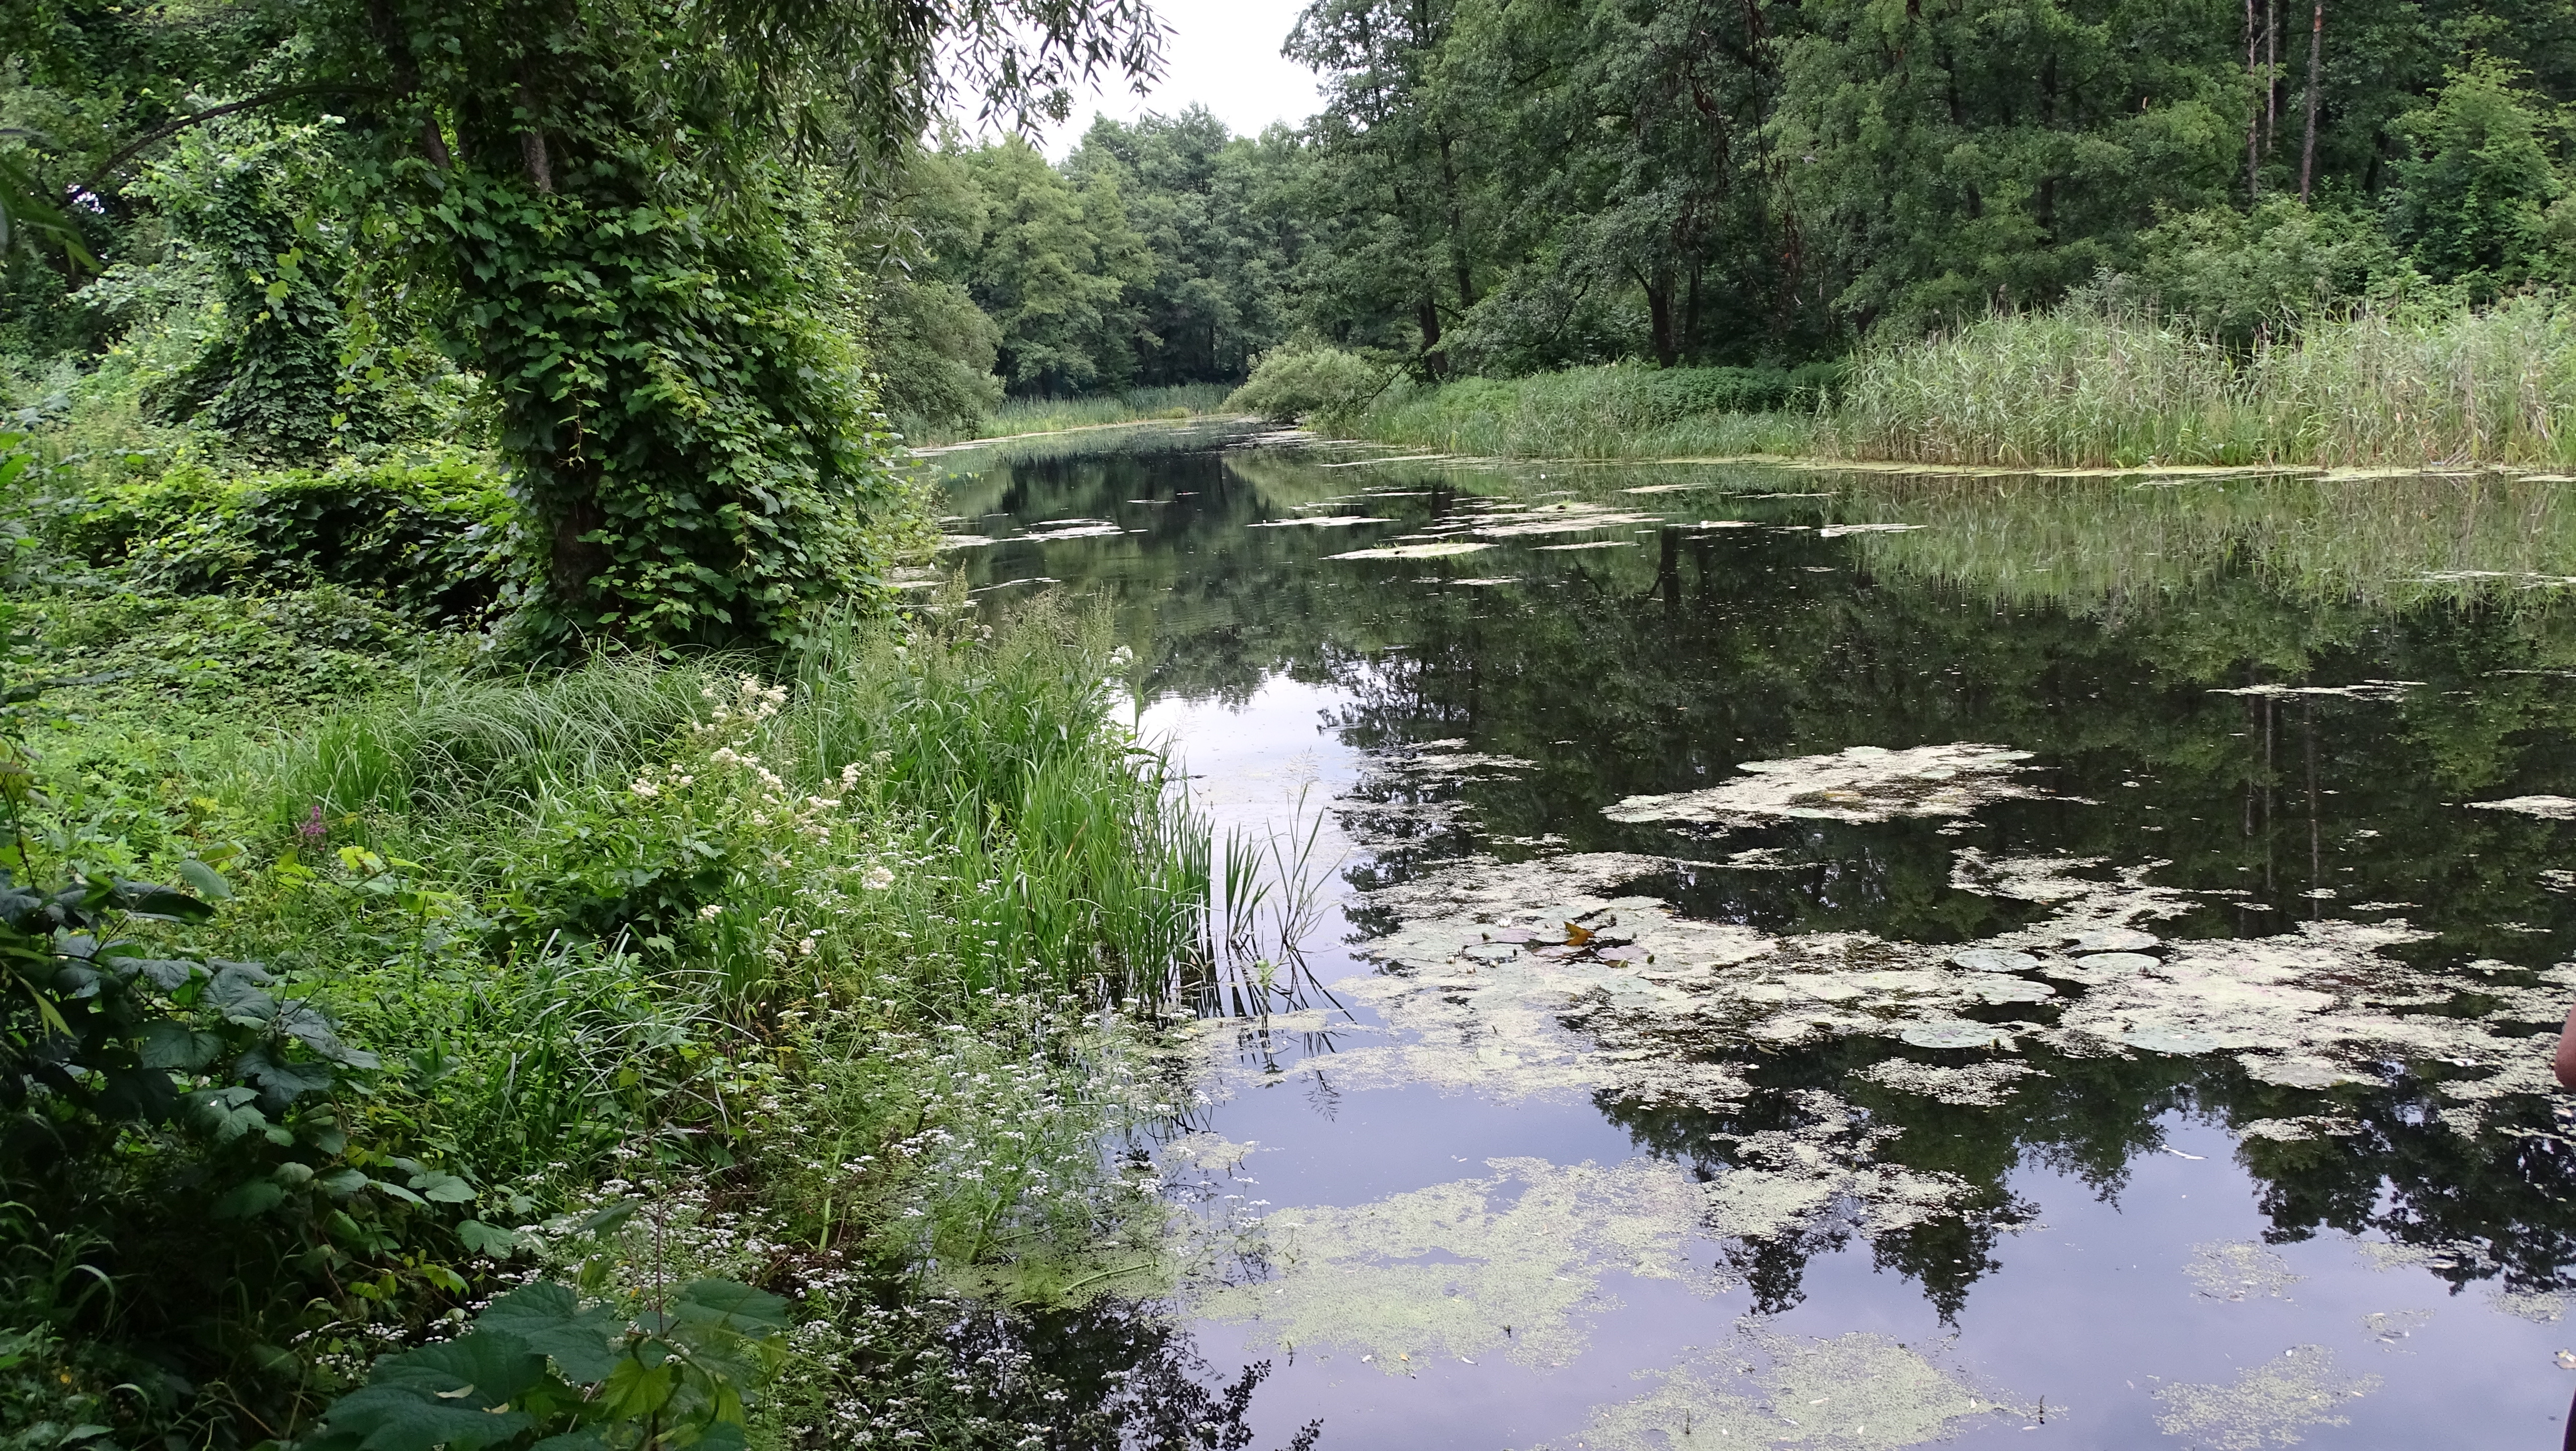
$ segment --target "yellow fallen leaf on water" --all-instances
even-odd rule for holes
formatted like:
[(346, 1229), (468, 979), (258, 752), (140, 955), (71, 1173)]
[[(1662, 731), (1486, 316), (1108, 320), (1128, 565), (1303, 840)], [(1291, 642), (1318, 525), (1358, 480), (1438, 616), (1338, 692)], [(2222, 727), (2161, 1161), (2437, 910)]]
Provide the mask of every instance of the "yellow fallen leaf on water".
[(1567, 937), (1566, 941), (1567, 945), (1579, 947), (1588, 942), (1594, 934), (1590, 930), (1570, 922), (1566, 924)]

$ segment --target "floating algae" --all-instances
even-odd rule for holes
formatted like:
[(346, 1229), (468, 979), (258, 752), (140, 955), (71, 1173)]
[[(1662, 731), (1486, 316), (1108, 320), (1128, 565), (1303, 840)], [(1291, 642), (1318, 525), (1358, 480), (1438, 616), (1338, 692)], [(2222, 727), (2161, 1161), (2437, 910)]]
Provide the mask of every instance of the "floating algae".
[(2237, 1301), (2252, 1298), (2280, 1298), (2289, 1286), (2304, 1277), (2292, 1273), (2283, 1257), (2259, 1244), (2247, 1242), (2214, 1242), (2194, 1245), (2184, 1272), (2200, 1295), (2214, 1299)]
[(2297, 1444), (2307, 1426), (2347, 1424), (2338, 1408), (2378, 1387), (2378, 1376), (2345, 1377), (2337, 1369), (2330, 1351), (2318, 1346), (2303, 1344), (2260, 1366), (2243, 1369), (2229, 1386), (2172, 1383), (2154, 1393), (2168, 1409), (2156, 1418), (2160, 1430), (2212, 1451), (2257, 1451), (2261, 1447)]
[(2290, 686), (2271, 684), (2215, 689), (2210, 693), (2250, 697), (2335, 697), (2367, 701), (2393, 701), (2402, 699), (2410, 688), (2423, 686), (2424, 681), (2374, 680), (2337, 686)]
[(1744, 1051), (1867, 1036), (1944, 1050), (2011, 1049), (2031, 1041), (2074, 1056), (2230, 1054), (2257, 1081), (2306, 1090), (2384, 1081), (2388, 1063), (2436, 1065), (2443, 1123), (2473, 1133), (2498, 1099), (2547, 1091), (2551, 1040), (2528, 1030), (2556, 1023), (2576, 982), (2576, 964), (2536, 972), (2532, 984), (2475, 983), (2478, 1017), (2457, 1012), (2463, 983), (2387, 954), (2429, 936), (2401, 919), (2312, 921), (2274, 937), (2167, 941), (2140, 925), (2190, 912), (2199, 899), (2145, 880), (2157, 862), (2126, 868), (2107, 881), (2081, 875), (2100, 863), (2080, 858), (1992, 858), (1965, 848), (1954, 855), (1954, 887), (2047, 905), (2041, 921), (1968, 944), (1941, 948), (1853, 933), (1768, 934), (1746, 925), (1684, 918), (1662, 899), (1620, 888), (1671, 871), (1671, 859), (1612, 853), (1567, 854), (1507, 864), (1482, 856), (1455, 861), (1362, 899), (1400, 925), (1357, 948), (1386, 970), (1335, 986), (1383, 1014), (1387, 1038), (1334, 1057), (1334, 1069), (1351, 1087), (1420, 1082), (1507, 1099), (1592, 1092), (1708, 1106), (1748, 1096), (1737, 1063)]
[(1436, 558), (1475, 553), (1492, 547), (1489, 543), (1469, 541), (1442, 541), (1432, 543), (1404, 544), (1348, 551), (1325, 557), (1332, 560), (1394, 560)]
[(1859, 1077), (1885, 1087), (1955, 1105), (1985, 1107), (1998, 1106), (2008, 1101), (2017, 1084), (2026, 1077), (2048, 1075), (2019, 1061), (2005, 1060), (1955, 1067), (1919, 1063), (1901, 1058), (1888, 1058), (1860, 1071)]
[(1619, 1306), (1600, 1284), (1610, 1272), (1663, 1280), (1683, 1279), (1690, 1267), (1684, 1252), (1700, 1207), (1699, 1187), (1680, 1168), (1656, 1162), (1560, 1167), (1534, 1158), (1487, 1160), (1492, 1177), (1456, 1181), (1350, 1208), (1302, 1208), (1278, 1211), (1257, 1222), (1239, 1253), (1252, 1275), (1202, 1290), (1193, 1307), (1210, 1320), (1258, 1322), (1281, 1347), (1316, 1347), (1365, 1356), (1386, 1374), (1402, 1373), (1435, 1356), (1477, 1358), (1498, 1353), (1532, 1366), (1563, 1363), (1587, 1348), (1590, 1318)]
[(1604, 811), (1611, 820), (1632, 823), (1663, 821), (1745, 826), (1792, 818), (1872, 822), (1899, 816), (1964, 816), (1988, 801), (2045, 794), (2013, 777), (2030, 753), (1996, 745), (1963, 743), (1896, 750), (1861, 745), (1827, 755), (1742, 763), (1743, 777), (1706, 790), (1675, 794), (1631, 796)]
[(1740, 1322), (1734, 1339), (1659, 1375), (1657, 1388), (1633, 1399), (1595, 1408), (1581, 1445), (1611, 1451), (1665, 1451), (1684, 1446), (1818, 1445), (1860, 1451), (1889, 1451), (1947, 1438), (1968, 1422), (2004, 1411), (1995, 1398), (1905, 1345), (1868, 1332), (1813, 1339), (1767, 1332), (1751, 1322)]
[(2551, 795), (2526, 795), (2496, 801), (2467, 803), (2474, 809), (2506, 811), (2549, 819), (2563, 820), (2576, 819), (2576, 798)]
[(1391, 519), (1375, 516), (1334, 515), (1291, 518), (1261, 521), (1245, 526), (1250, 528), (1313, 527), (1319, 528), (1355, 526), (1369, 524), (1398, 522)]

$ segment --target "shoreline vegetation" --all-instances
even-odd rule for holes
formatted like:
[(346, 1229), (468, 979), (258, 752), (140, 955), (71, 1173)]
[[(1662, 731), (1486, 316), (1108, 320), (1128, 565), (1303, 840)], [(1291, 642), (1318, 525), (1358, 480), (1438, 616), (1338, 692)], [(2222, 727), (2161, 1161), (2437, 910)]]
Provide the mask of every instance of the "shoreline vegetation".
[(1267, 412), (1296, 411), (1325, 433), (1395, 446), (1501, 457), (1661, 460), (1744, 458), (2016, 468), (2274, 465), (2323, 469), (2498, 464), (2550, 468), (2576, 465), (2576, 308), (2549, 296), (2522, 296), (2480, 310), (2360, 310), (2233, 346), (2148, 314), (2072, 304), (2048, 312), (2001, 314), (1925, 339), (1862, 347), (1838, 378), (1797, 386), (1782, 373), (1769, 381), (1787, 406), (1751, 409), (1696, 404), (1764, 384), (1760, 369), (1671, 369), (1616, 363), (1510, 379), (1470, 378), (1428, 384), (1405, 379), (1265, 396), (1261, 369), (1233, 402)]

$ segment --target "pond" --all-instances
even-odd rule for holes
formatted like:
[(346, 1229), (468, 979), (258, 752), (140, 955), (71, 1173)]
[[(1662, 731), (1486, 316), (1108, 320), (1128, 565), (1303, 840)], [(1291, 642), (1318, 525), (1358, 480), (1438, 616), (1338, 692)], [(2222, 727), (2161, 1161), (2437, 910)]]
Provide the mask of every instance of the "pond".
[(1289, 435), (1206, 428), (1132, 434), (1066, 457), (965, 456), (951, 475), (951, 563), (984, 600), (1048, 590), (1103, 599), (1134, 659), (1140, 730), (1168, 741), (1218, 831), (1268, 863), (1265, 894), (1226, 915), (1238, 950), (1172, 1036), (1188, 1122), (1156, 1150), (1195, 1268), (1170, 1304), (1217, 1381), (1253, 1387), (1242, 1421), (1265, 1448), (1321, 1419), (1321, 1447), (2558, 1446), (2576, 1379), (2576, 1163), (2547, 1062), (2576, 985), (2576, 733), (2576, 505), (2567, 480), (2533, 476), (1900, 472), (1734, 463), (1560, 464), (1417, 457)]

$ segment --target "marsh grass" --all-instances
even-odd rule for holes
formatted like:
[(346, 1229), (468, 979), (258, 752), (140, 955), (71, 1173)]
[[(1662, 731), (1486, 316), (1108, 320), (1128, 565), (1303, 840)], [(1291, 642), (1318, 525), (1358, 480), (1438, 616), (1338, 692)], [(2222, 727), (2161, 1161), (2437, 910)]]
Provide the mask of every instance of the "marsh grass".
[(500, 682), (436, 681), (409, 697), (327, 716), (268, 763), (267, 826), (281, 838), (323, 827), (496, 903), (519, 932), (559, 932), (713, 970), (735, 1009), (808, 990), (825, 963), (866, 965), (894, 950), (909, 964), (887, 978), (924, 997), (921, 1008), (953, 1013), (983, 990), (1096, 990), (1157, 997), (1203, 952), (1210, 867), (1209, 834), (1182, 800), (1159, 753), (1140, 746), (1114, 717), (1105, 624), (1037, 606), (995, 627), (844, 618), (818, 631), (787, 680), (769, 687), (729, 660), (604, 659), (560, 676)]
[(2270, 463), (2328, 467), (2486, 462), (2548, 464), (2576, 463), (2576, 314), (2551, 299), (2523, 296), (2481, 311), (2364, 311), (2316, 321), (2238, 352), (2150, 315), (2073, 305), (2051, 312), (1993, 316), (1940, 338), (1863, 350), (1825, 438), (1830, 450), (1847, 457), (2011, 466)]
[(2231, 348), (2155, 315), (2078, 301), (2052, 311), (1995, 315), (1941, 336), (1863, 346), (1830, 405), (1797, 404), (1762, 412), (1676, 409), (1692, 396), (1661, 381), (1675, 375), (1618, 364), (1512, 380), (1469, 378), (1434, 387), (1397, 385), (1346, 426), (1358, 438), (1473, 455), (1578, 458), (1706, 458), (1766, 455), (2003, 467), (2128, 466), (2167, 464), (2426, 467), (2477, 462), (2556, 466), (2576, 465), (2576, 309), (2547, 296), (2523, 296), (2480, 310), (2360, 310)]
[[(1695, 405), (1727, 396), (1723, 390), (1674, 387), (1675, 374), (1635, 364), (1617, 364), (1512, 379), (1468, 378), (1433, 387), (1397, 382), (1347, 425), (1356, 436), (1407, 447), (1429, 447), (1469, 455), (1583, 458), (1645, 458), (1817, 453), (1817, 418), (1812, 404), (1761, 411)], [(1815, 392), (1784, 389), (1764, 396), (1783, 403), (1814, 398)]]
[(937, 447), (979, 439), (995, 439), (1141, 421), (1180, 420), (1219, 413), (1232, 385), (1211, 383), (1137, 389), (1123, 394), (1061, 399), (1008, 399), (970, 431), (951, 433), (930, 430), (907, 440), (919, 447)]

